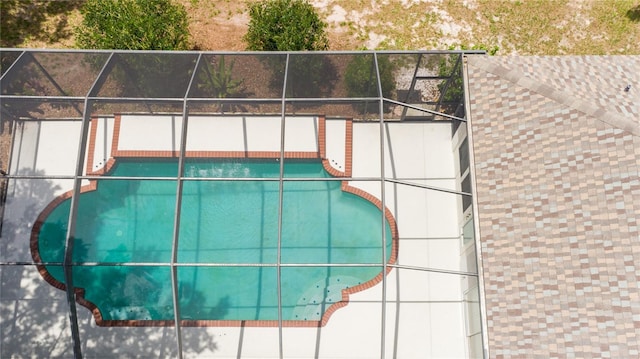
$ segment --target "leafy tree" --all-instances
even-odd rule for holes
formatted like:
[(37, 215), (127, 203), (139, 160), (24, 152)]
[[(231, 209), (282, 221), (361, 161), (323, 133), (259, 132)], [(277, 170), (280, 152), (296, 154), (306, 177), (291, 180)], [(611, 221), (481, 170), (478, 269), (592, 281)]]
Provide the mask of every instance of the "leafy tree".
[(328, 39), (325, 32), (326, 24), (319, 17), (312, 5), (305, 0), (269, 0), (265, 1), (249, 3), (249, 10), (250, 20), (248, 30), (244, 38), (248, 45), (248, 50), (265, 51), (292, 51), (315, 50), (326, 50), (328, 46)]
[(81, 10), (83, 17), (83, 22), (76, 30), (76, 42), (78, 47), (94, 49), (121, 49), (144, 50), (186, 50), (188, 46), (189, 33), (188, 28), (187, 14), (184, 7), (169, 0), (87, 0)]

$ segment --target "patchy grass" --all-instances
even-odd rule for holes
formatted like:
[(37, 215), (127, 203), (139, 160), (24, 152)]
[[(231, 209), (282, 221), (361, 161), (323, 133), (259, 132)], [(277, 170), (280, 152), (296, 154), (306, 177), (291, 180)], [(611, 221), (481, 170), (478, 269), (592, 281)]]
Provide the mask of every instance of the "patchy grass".
[(638, 7), (640, 4), (637, 0), (628, 0), (624, 1), (595, 1), (592, 5), (588, 12), (590, 21), (585, 27), (585, 33), (594, 35), (575, 41), (571, 50), (572, 53), (581, 54), (640, 54), (640, 22), (635, 21), (628, 15), (633, 7)]
[[(447, 49), (451, 47), (472, 46), (499, 47), (498, 55), (520, 54), (527, 55), (598, 54), (640, 54), (640, 22), (632, 9), (640, 7), (640, 0), (388, 0), (384, 1), (366, 0), (310, 0), (329, 24), (328, 33), (331, 50), (351, 50), (367, 48), (412, 50), (419, 49)], [(77, 5), (82, 1), (0, 0), (3, 8), (1, 41), (2, 47), (65, 48), (73, 47), (73, 26), (81, 21)], [(246, 0), (173, 0), (184, 5), (188, 12), (193, 49), (241, 51), (247, 47), (242, 38), (246, 32), (248, 21)]]
[(322, 11), (327, 18), (339, 8), (345, 13), (338, 25), (344, 24), (342, 31), (353, 37), (357, 43), (356, 48), (401, 49), (422, 49), (435, 48), (437, 43), (436, 39), (442, 34), (437, 24), (438, 16), (429, 11), (433, 6), (428, 3), (405, 1), (390, 1), (380, 2), (368, 0), (331, 0), (323, 2), (329, 4)]
[(452, 46), (465, 46), (481, 45), (489, 47), (499, 46), (501, 55), (515, 54), (534, 55), (591, 54), (640, 54), (640, 22), (634, 19), (632, 10), (639, 5), (638, 0), (450, 0), (424, 2), (417, 0), (387, 1), (381, 2), (358, 0), (328, 0), (324, 12), (327, 17), (336, 5), (346, 11), (345, 22), (348, 28), (346, 32), (354, 37), (362, 47), (389, 49), (446, 49)]
[[(572, 19), (576, 10), (570, 5), (571, 1), (565, 0), (547, 1), (543, 0), (517, 1), (494, 1), (486, 0), (478, 3), (477, 8), (467, 12), (466, 17), (472, 25), (472, 35), (462, 39), (461, 43), (482, 43), (499, 46), (501, 54), (541, 54), (562, 53), (561, 47), (565, 36), (574, 26)], [(447, 8), (455, 14), (461, 10), (455, 2), (449, 0)]]
[[(479, 3), (475, 12), (480, 19), (473, 26), (474, 36), (463, 40), (463, 42), (478, 42), (499, 45), (502, 54), (550, 55), (573, 54), (640, 54), (640, 27), (625, 15), (627, 10), (631, 8), (634, 0), (619, 1), (565, 1), (494, 1), (486, 0)], [(455, 5), (448, 7), (454, 11)]]

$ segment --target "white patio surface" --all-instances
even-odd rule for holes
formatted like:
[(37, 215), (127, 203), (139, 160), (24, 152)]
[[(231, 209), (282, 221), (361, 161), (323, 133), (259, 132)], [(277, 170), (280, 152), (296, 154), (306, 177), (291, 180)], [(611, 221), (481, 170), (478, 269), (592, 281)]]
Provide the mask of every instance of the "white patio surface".
[[(380, 358), (383, 345), (386, 358), (457, 358), (466, 356), (466, 341), (460, 276), (407, 269), (395, 269), (385, 278), (386, 301), (383, 305), (383, 283), (350, 296), (349, 304), (333, 313), (326, 326), (319, 328), (282, 328), (283, 356), (289, 358)], [(460, 231), (456, 195), (386, 182), (382, 197), (382, 182), (368, 179), (381, 176), (380, 156), (384, 154), (384, 177), (456, 190), (454, 157), (449, 123), (389, 123), (384, 127), (385, 143), (380, 143), (380, 124), (354, 122), (353, 127), (353, 178), (362, 178), (349, 183), (380, 198), (396, 217), (400, 238), (397, 264), (437, 269), (460, 270)], [(64, 293), (43, 281), (34, 266), (0, 266), (2, 282), (0, 297), (0, 357), (69, 357), (73, 352)], [(29, 122), (16, 132), (11, 168), (13, 173), (35, 173), (47, 175), (74, 175), (81, 123), (74, 121), (55, 122)], [(280, 151), (280, 118), (252, 117), (192, 117), (188, 122), (187, 151)], [(55, 197), (71, 189), (73, 184), (69, 179), (30, 179), (11, 184), (5, 210), (0, 257), (3, 262), (30, 262), (29, 237), (32, 224), (40, 211)], [(176, 344), (174, 328), (109, 328), (97, 327), (89, 311), (78, 305), (78, 315), (84, 355), (88, 357), (174, 357)], [(185, 357), (248, 358), (279, 358), (279, 328), (233, 327), (185, 328), (181, 329)], [(147, 116), (123, 117), (118, 150), (179, 150), (183, 119), (173, 116), (151, 118)], [(285, 120), (285, 151), (318, 151), (318, 122), (315, 116)], [(327, 156), (331, 162), (344, 168), (345, 124), (343, 120), (327, 119)], [(103, 118), (98, 123), (94, 158), (90, 159), (93, 168), (105, 162), (111, 150), (113, 118)]]
[[(280, 140), (281, 128), (281, 117), (253, 116), (231, 116), (223, 117), (201, 116), (190, 116), (188, 122), (186, 144), (186, 151), (247, 151), (251, 152), (266, 151), (279, 151), (281, 146)], [(153, 121), (147, 116), (136, 116), (128, 115), (122, 116), (118, 146), (118, 150), (154, 150), (179, 151), (183, 125), (181, 116), (154, 116)], [(303, 117), (287, 118), (285, 122), (285, 151), (294, 151), (317, 152), (318, 148), (317, 138), (318, 126), (316, 117), (309, 116)], [(140, 136), (141, 133), (147, 134), (143, 140)]]

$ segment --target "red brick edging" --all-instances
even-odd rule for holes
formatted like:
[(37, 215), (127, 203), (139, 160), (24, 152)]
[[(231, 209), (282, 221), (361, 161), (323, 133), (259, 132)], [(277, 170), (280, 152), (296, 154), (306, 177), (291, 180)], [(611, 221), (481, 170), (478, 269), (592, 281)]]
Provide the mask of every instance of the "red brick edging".
[[(97, 118), (92, 118), (86, 169), (87, 175), (105, 175), (109, 173), (119, 157), (177, 157), (180, 152), (172, 151), (121, 151), (117, 149), (121, 119), (119, 114), (115, 115), (114, 131), (110, 157), (103, 168), (93, 171), (92, 167), (97, 129)], [(310, 158), (321, 159), (323, 166), (328, 173), (335, 177), (352, 177), (352, 144), (353, 124), (351, 119), (346, 119), (345, 134), (345, 172), (340, 171), (331, 166), (326, 156), (326, 121), (324, 116), (318, 116), (319, 127), (318, 136), (319, 152), (285, 152), (284, 158)], [(61, 290), (66, 290), (66, 285), (53, 277), (42, 263), (39, 251), (39, 234), (46, 219), (57, 206), (72, 196), (73, 189), (57, 197), (44, 208), (37, 218), (31, 231), (30, 246), (32, 257), (39, 273), (47, 283)], [(393, 269), (387, 265), (386, 270), (370, 280), (353, 287), (343, 289), (341, 301), (331, 304), (325, 311), (320, 320), (283, 320), (281, 324), (285, 327), (318, 327), (325, 326), (334, 312), (348, 304), (350, 295), (373, 287), (382, 281), (384, 276)], [(77, 303), (91, 311), (98, 326), (113, 327), (163, 327), (176, 325), (173, 320), (104, 320), (98, 307), (93, 303), (85, 299), (85, 288), (74, 288)], [(278, 327), (281, 323), (277, 320), (181, 320), (180, 325), (187, 327)], [(211, 158), (280, 158), (280, 152), (274, 151), (190, 151), (184, 154), (188, 157)], [(392, 236), (392, 248), (388, 264), (393, 264), (397, 261), (399, 235), (396, 222), (390, 210), (385, 207), (384, 214), (389, 224)], [(378, 209), (383, 210), (382, 202), (371, 194), (358, 188), (352, 187), (346, 180), (341, 182), (341, 190), (359, 196), (375, 205)], [(97, 190), (97, 181), (91, 180), (88, 185), (81, 187), (80, 193)]]

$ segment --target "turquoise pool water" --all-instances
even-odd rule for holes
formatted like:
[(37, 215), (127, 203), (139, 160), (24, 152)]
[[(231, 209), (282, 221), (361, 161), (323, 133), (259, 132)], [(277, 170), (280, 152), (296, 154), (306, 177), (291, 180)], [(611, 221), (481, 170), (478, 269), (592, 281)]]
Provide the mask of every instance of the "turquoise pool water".
[[(182, 319), (211, 320), (278, 320), (277, 268), (255, 266), (277, 263), (279, 182), (250, 180), (254, 178), (279, 178), (280, 165), (277, 161), (213, 160), (189, 160), (185, 165), (185, 177), (243, 178), (242, 182), (194, 180), (183, 182), (177, 261), (186, 265), (177, 267), (180, 311)], [(99, 181), (97, 190), (81, 194), (79, 201), (74, 262), (138, 263), (137, 266), (95, 266), (74, 268), (74, 285), (85, 289), (85, 298), (99, 307), (104, 319), (140, 319), (173, 320), (170, 267), (143, 264), (171, 262), (177, 182), (172, 180), (116, 180), (107, 178)], [(284, 185), (281, 251), (281, 263), (333, 264), (381, 263), (382, 253), (381, 225), (382, 215), (376, 206), (358, 196), (341, 191), (339, 181), (285, 181)], [(341, 299), (341, 290), (370, 280), (382, 271), (382, 267), (330, 267), (319, 265), (307, 267), (282, 267), (281, 274), (283, 320), (319, 320), (326, 308)], [(70, 205), (69, 200), (62, 202), (47, 218), (39, 235), (39, 251), (43, 261), (62, 262), (65, 232)], [(164, 177), (177, 175), (177, 161), (144, 159), (119, 161), (109, 176), (145, 176)], [(329, 178), (320, 162), (286, 161), (285, 178)], [(385, 222), (387, 262), (391, 253), (392, 238), (389, 224)], [(64, 283), (61, 267), (49, 266), (48, 271), (59, 281)], [(199, 263), (244, 264), (240, 266), (196, 267)]]

